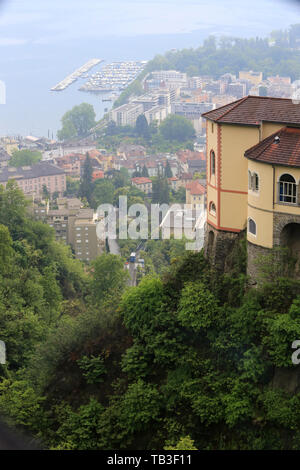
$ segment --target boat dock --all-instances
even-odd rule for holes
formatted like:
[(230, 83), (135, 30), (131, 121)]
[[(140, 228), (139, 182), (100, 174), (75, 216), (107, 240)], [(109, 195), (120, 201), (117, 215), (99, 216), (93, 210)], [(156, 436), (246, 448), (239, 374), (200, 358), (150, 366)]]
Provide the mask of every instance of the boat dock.
[(51, 91), (62, 91), (73, 83), (80, 77), (84, 74), (85, 74), (93, 67), (104, 61), (101, 59), (91, 59), (79, 68), (65, 78), (53, 87), (52, 86)]
[(91, 75), (88, 81), (78, 89), (82, 91), (107, 93), (112, 92), (119, 94), (123, 90), (131, 83), (133, 82), (146, 66), (147, 61), (125, 61), (121, 62), (113, 62), (104, 66), (101, 71)]

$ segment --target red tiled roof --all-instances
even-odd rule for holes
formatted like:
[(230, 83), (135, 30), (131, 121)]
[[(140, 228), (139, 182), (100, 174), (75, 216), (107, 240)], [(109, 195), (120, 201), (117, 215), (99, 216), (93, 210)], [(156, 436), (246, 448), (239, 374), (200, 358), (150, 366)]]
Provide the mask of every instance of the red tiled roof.
[[(284, 127), (254, 146), (249, 149), (244, 153), (245, 157), (254, 160), (265, 163), (289, 166), (300, 167), (300, 128)], [(276, 139), (277, 136), (280, 140)]]
[(234, 124), (254, 125), (258, 125), (263, 121), (291, 124), (300, 124), (300, 105), (295, 103), (290, 99), (268, 97), (248, 96), (234, 102), (203, 114), (202, 116), (215, 122)]
[(152, 183), (152, 180), (146, 177), (135, 177), (131, 179), (133, 183), (139, 184)]
[(206, 191), (205, 187), (200, 184), (199, 181), (195, 180), (186, 185), (186, 189), (190, 191), (191, 195), (201, 195), (206, 193)]
[(188, 179), (192, 180), (193, 178), (193, 177), (192, 173), (183, 173), (181, 174), (181, 178), (182, 180), (186, 179), (184, 180), (190, 180)]

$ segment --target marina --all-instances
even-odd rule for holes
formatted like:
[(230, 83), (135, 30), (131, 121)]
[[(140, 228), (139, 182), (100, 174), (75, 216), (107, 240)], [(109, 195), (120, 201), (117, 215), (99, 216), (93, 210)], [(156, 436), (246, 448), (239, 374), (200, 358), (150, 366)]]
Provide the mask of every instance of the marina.
[(82, 77), (86, 78), (88, 77), (87, 73), (89, 70), (103, 61), (102, 59), (91, 59), (79, 68), (77, 69), (72, 73), (53, 87), (52, 86), (51, 91), (62, 91), (75, 82), (78, 78)]
[(144, 69), (148, 61), (125, 61), (123, 62), (113, 62), (104, 66), (102, 71), (92, 74), (86, 83), (79, 88), (80, 91), (97, 92), (101, 92), (105, 93), (109, 92), (113, 92), (117, 93), (123, 90), (134, 81), (137, 77)]

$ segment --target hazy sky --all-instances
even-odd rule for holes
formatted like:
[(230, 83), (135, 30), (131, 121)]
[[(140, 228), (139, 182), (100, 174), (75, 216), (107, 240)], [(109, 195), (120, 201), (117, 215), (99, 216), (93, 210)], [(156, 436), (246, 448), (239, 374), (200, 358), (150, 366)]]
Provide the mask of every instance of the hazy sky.
[(299, 2), (288, 0), (111, 0), (1, 0), (3, 5), (0, 11), (0, 45), (45, 44), (56, 44), (82, 38), (99, 38), (110, 35), (119, 36), (125, 36), (147, 34), (162, 34), (185, 33), (196, 30), (216, 28), (216, 33), (230, 33), (234, 35), (236, 28), (245, 28), (248, 33), (258, 34), (280, 26), (284, 27), (299, 20), (300, 7)]

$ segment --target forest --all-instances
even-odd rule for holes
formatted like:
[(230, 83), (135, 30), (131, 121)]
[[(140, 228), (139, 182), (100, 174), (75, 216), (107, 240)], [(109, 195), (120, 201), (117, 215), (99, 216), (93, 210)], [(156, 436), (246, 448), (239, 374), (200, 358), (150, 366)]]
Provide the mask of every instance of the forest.
[(227, 260), (224, 274), (215, 270), (201, 252), (173, 251), (168, 268), (160, 274), (150, 273), (142, 279), (137, 287), (128, 287), (126, 272), (121, 258), (110, 254), (102, 254), (88, 266), (73, 258), (70, 249), (56, 241), (52, 228), (33, 219), (31, 210), (23, 194), (12, 181), (5, 187), (0, 189), (0, 338), (7, 345), (7, 364), (0, 366), (0, 415), (11, 425), (30, 436), (39, 448), (72, 450), (99, 449), (200, 449), (300, 449), (300, 394), (296, 379), (299, 370), (291, 362), (291, 343), (300, 337), (300, 281), (286, 277), (272, 257), (261, 261), (261, 281), (257, 289), (250, 286), (246, 273), (246, 241), (241, 236)]

